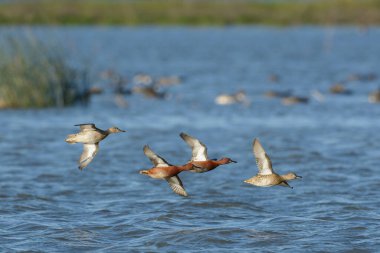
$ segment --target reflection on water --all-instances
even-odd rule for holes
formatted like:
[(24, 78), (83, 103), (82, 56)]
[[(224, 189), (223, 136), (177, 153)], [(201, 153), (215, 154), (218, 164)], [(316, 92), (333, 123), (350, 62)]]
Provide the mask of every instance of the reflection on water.
[[(349, 96), (329, 94), (331, 84), (345, 80), (353, 73), (379, 73), (380, 30), (371, 28), (367, 34), (358, 33), (355, 28), (336, 28), (332, 35), (323, 28), (303, 27), (281, 29), (256, 27), (206, 28), (98, 28), (80, 27), (76, 28), (32, 28), (38, 35), (58, 40), (63, 38), (77, 60), (91, 60), (94, 84), (105, 85), (95, 73), (111, 68), (131, 80), (134, 74), (144, 72), (156, 76), (180, 75), (185, 77), (183, 83), (167, 88), (168, 97), (163, 100), (147, 99), (141, 95), (125, 96), (129, 107), (120, 109), (114, 102), (112, 92), (94, 96), (89, 106), (61, 109), (0, 111), (0, 122), (3, 130), (0, 134), (0, 227), (1, 251), (45, 250), (50, 251), (122, 251), (237, 250), (247, 252), (254, 250), (287, 251), (352, 251), (374, 252), (379, 246), (379, 193), (378, 153), (380, 140), (378, 132), (380, 107), (367, 101), (367, 95), (379, 86), (379, 80), (362, 81), (353, 79), (345, 85), (354, 93)], [(182, 173), (181, 177), (190, 197), (182, 198), (173, 194), (165, 182), (143, 177), (137, 171), (152, 166), (141, 149), (146, 143), (171, 163), (182, 164), (190, 158), (189, 149), (178, 135), (181, 131), (194, 135), (207, 144), (210, 158), (228, 156), (239, 162), (204, 174)], [(67, 145), (64, 141), (66, 135), (77, 130), (73, 124), (95, 122), (101, 129), (116, 125), (129, 131), (122, 135), (109, 137), (101, 143), (99, 154), (83, 172), (76, 169), (76, 161), (82, 149), (81, 145)], [(293, 190), (281, 187), (263, 188), (253, 187), (242, 182), (257, 172), (250, 145), (255, 136), (260, 138), (279, 173), (293, 170), (304, 179), (292, 182)], [(294, 95), (311, 97), (309, 103), (283, 107), (280, 99), (269, 99), (263, 95), (269, 90), (286, 91), (291, 90)], [(215, 105), (214, 98), (221, 93), (232, 94), (244, 89), (251, 105), (236, 104), (225, 106)], [(322, 101), (309, 96), (316, 89), (325, 97)], [(0, 28), (2, 33), (9, 32), (10, 28)], [(267, 77), (278, 75), (276, 82)], [(325, 49), (327, 35), (329, 47)]]

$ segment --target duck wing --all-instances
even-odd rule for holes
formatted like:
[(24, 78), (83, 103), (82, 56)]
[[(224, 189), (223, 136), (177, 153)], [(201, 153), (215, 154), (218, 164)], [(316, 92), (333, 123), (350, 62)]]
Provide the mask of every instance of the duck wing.
[(201, 142), (197, 139), (188, 135), (187, 134), (182, 132), (180, 135), (180, 136), (192, 149), (192, 154), (191, 161), (207, 161), (208, 159), (207, 151), (207, 147)]
[(264, 175), (269, 175), (274, 173), (272, 167), (272, 163), (269, 157), (266, 153), (258, 139), (254, 139), (253, 144), (253, 152), (256, 159), (256, 163), (259, 170), (259, 173), (257, 174)]
[(153, 152), (148, 145), (145, 145), (143, 150), (145, 155), (150, 159), (154, 166), (155, 167), (167, 167), (172, 165), (167, 162), (167, 161)]
[(166, 178), (166, 180), (169, 184), (172, 190), (177, 194), (183, 196), (188, 196), (187, 192), (185, 190), (181, 180), (180, 179), (177, 175), (175, 176), (171, 176), (173, 177)]
[(82, 124), (78, 124), (73, 126), (79, 126), (81, 131), (88, 131), (97, 130), (96, 126), (94, 125), (96, 124), (90, 123), (86, 123)]
[(81, 170), (86, 167), (88, 166), (88, 165), (93, 159), (97, 153), (99, 149), (99, 147), (98, 143), (94, 144), (84, 144), (83, 146), (84, 148), (78, 163), (79, 165), (78, 169), (79, 168)]

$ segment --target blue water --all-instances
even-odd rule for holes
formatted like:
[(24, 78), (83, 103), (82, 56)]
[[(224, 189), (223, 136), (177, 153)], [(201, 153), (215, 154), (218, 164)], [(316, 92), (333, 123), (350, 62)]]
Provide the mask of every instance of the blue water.
[[(88, 107), (76, 106), (62, 109), (26, 110), (0, 110), (0, 251), (67, 252), (187, 252), (377, 252), (380, 247), (379, 153), (380, 143), (380, 105), (367, 103), (367, 95), (380, 85), (379, 79), (367, 82), (353, 81), (346, 84), (354, 93), (350, 96), (328, 94), (329, 86), (354, 73), (374, 73), (380, 76), (380, 28), (363, 31), (353, 27), (343, 28), (294, 27), (288, 28), (244, 27), (210, 28), (154, 28), (59, 27), (39, 28), (2, 27), (1, 35), (27, 30), (38, 36), (60, 43), (71, 53), (71, 61), (90, 68), (92, 84), (105, 87), (106, 93), (92, 98)], [(138, 170), (151, 168), (150, 162), (143, 154), (142, 147), (146, 144), (172, 164), (183, 164), (191, 157), (190, 150), (178, 135), (183, 131), (197, 137), (207, 144), (210, 158), (230, 157), (238, 162), (201, 174), (183, 172), (180, 176), (190, 197), (183, 198), (172, 193), (166, 182), (138, 174)], [(131, 79), (135, 73), (144, 72), (154, 76), (179, 75), (185, 77), (180, 85), (166, 88), (169, 97), (164, 100), (147, 99), (140, 95), (126, 96), (128, 108), (120, 108), (115, 104), (114, 96), (98, 73), (105, 69), (112, 69)], [(85, 171), (78, 171), (76, 163), (82, 149), (80, 145), (69, 145), (64, 142), (66, 135), (77, 131), (73, 124), (93, 122), (102, 129), (115, 125), (128, 132), (110, 136), (101, 143), (98, 155)], [(256, 174), (257, 170), (251, 150), (252, 139), (258, 136), (272, 159), (275, 170), (280, 173), (294, 171), (304, 179), (289, 182), (295, 189), (281, 187), (257, 188), (242, 181)], [(267, 90), (291, 90), (297, 95), (310, 97), (310, 103), (284, 107), (279, 99), (269, 99), (263, 96)], [(221, 93), (234, 92), (243, 88), (251, 102), (250, 106), (239, 105), (221, 106), (214, 104), (214, 98)], [(314, 89), (324, 94), (324, 101), (320, 102), (309, 96)], [(274, 73), (281, 77), (278, 83), (268, 82), (268, 76)]]

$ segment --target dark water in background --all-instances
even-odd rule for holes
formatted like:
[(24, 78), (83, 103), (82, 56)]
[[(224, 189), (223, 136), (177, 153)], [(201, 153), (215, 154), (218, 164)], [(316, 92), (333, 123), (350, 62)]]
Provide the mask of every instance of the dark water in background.
[[(63, 42), (77, 60), (88, 63), (95, 72), (111, 67), (127, 76), (143, 71), (155, 76), (177, 74), (185, 76), (183, 84), (167, 89), (171, 96), (166, 101), (146, 99), (138, 95), (127, 97), (129, 108), (117, 108), (110, 93), (95, 97), (87, 108), (79, 106), (63, 109), (0, 111), (0, 251), (89, 251), (93, 252), (158, 251), (207, 251), (315, 252), (324, 251), (353, 252), (376, 252), (380, 249), (379, 150), (380, 106), (367, 103), (367, 95), (380, 84), (379, 79), (372, 82), (350, 82), (347, 86), (355, 92), (352, 96), (335, 96), (326, 94), (323, 104), (311, 98), (309, 105), (282, 106), (279, 100), (266, 99), (262, 94), (268, 90), (293, 90), (295, 94), (308, 96), (315, 89), (327, 94), (329, 86), (353, 73), (380, 73), (380, 29), (372, 29), (364, 33), (355, 28), (324, 28), (302, 27), (281, 29), (257, 27), (206, 28), (52, 28), (32, 28), (40, 36)], [(147, 144), (171, 163), (183, 164), (190, 158), (190, 151), (178, 135), (182, 130), (199, 138), (208, 146), (210, 157), (229, 156), (239, 162), (204, 174), (182, 173), (181, 177), (190, 197), (182, 198), (172, 193), (166, 182), (139, 175), (138, 170), (152, 167), (141, 148)], [(111, 136), (101, 143), (100, 152), (87, 169), (79, 172), (75, 164), (83, 147), (64, 143), (65, 135), (78, 131), (73, 124), (94, 121), (100, 129), (115, 125), (129, 132)], [(258, 188), (241, 182), (257, 173), (251, 149), (253, 137), (259, 137), (280, 174), (293, 170), (303, 176), (302, 180), (290, 182), (294, 189), (280, 187)], [(233, 92), (245, 88), (252, 103), (248, 108), (242, 105), (220, 106), (214, 104), (214, 97), (221, 92)], [(275, 84), (268, 82), (267, 75), (277, 73), (282, 80)], [(0, 34), (5, 34), (18, 28), (0, 28)], [(99, 79), (93, 75), (94, 84)]]

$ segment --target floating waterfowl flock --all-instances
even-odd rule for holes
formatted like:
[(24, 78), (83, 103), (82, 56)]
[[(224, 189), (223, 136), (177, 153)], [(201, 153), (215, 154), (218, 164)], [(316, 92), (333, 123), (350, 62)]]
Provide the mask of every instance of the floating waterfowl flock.
[[(181, 84), (184, 79), (183, 77), (174, 75), (155, 77), (145, 73), (140, 73), (133, 76), (131, 80), (133, 87), (127, 88), (128, 78), (112, 70), (106, 70), (101, 73), (102, 79), (107, 80), (109, 85), (114, 88), (115, 98), (116, 105), (121, 108), (126, 108), (128, 105), (125, 95), (139, 94), (147, 98), (163, 100), (171, 98), (171, 94), (165, 88), (172, 86)], [(346, 87), (349, 82), (371, 82), (379, 78), (373, 73), (364, 73), (362, 74), (354, 74), (350, 75), (345, 79), (334, 83), (329, 89), (324, 92), (313, 90), (310, 92), (311, 98), (318, 102), (325, 102), (325, 96), (329, 93), (333, 95), (350, 95), (355, 94), (353, 90)], [(268, 90), (263, 95), (267, 98), (280, 98), (283, 106), (288, 106), (300, 104), (307, 104), (312, 100), (306, 95), (295, 95), (292, 90)], [(241, 90), (231, 93), (222, 93), (213, 98), (216, 105), (225, 106), (239, 104), (249, 107), (252, 103), (249, 93)], [(380, 97), (378, 91), (374, 91), (367, 96), (370, 103), (380, 103)], [(267, 77), (269, 83), (280, 83), (281, 77), (277, 74), (272, 74)], [(94, 86), (86, 93), (87, 99), (90, 95), (102, 93), (100, 87)]]
[[(188, 195), (181, 180), (178, 175), (182, 172), (187, 171), (198, 173), (203, 173), (208, 172), (222, 165), (237, 162), (227, 157), (224, 157), (218, 160), (208, 158), (206, 145), (197, 139), (183, 132), (179, 135), (188, 145), (192, 150), (192, 155), (190, 161), (183, 165), (173, 165), (169, 163), (163, 158), (155, 153), (147, 144), (143, 149), (144, 153), (150, 160), (153, 164), (153, 167), (147, 170), (140, 170), (139, 173), (143, 174), (155, 179), (161, 179), (166, 180), (173, 191), (177, 194), (186, 197)], [(84, 124), (79, 124), (74, 126), (80, 126), (80, 132), (76, 134), (72, 134), (68, 135), (65, 141), (71, 144), (78, 143), (83, 143), (84, 149), (82, 154), (78, 162), (79, 168), (81, 170), (88, 166), (98, 152), (99, 146), (99, 142), (106, 138), (110, 134), (114, 133), (125, 132), (116, 127), (112, 127), (106, 130), (97, 129), (94, 123), (88, 123)], [(292, 172), (284, 175), (279, 175), (274, 172), (271, 161), (269, 157), (261, 145), (258, 139), (254, 139), (253, 146), (253, 152), (256, 158), (257, 165), (259, 169), (259, 173), (255, 176), (244, 181), (244, 182), (261, 187), (266, 187), (278, 185), (293, 188), (286, 182), (301, 177)]]

